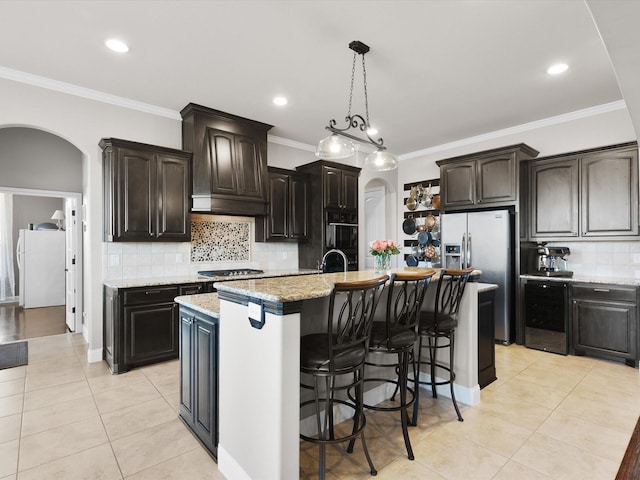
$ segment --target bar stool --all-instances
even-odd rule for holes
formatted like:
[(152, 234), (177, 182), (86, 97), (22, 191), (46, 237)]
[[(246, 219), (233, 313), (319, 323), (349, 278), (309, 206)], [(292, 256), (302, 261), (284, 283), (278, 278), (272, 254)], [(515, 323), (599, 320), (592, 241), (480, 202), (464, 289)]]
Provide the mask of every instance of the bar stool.
[[(414, 402), (415, 394), (407, 385), (410, 362), (413, 366), (414, 376), (418, 375), (413, 359), (413, 353), (418, 334), (417, 330), (420, 311), (431, 278), (435, 273), (434, 269), (411, 272), (392, 273), (389, 283), (385, 321), (375, 321), (372, 328), (371, 339), (369, 345), (369, 354), (390, 355), (397, 355), (397, 362), (389, 363), (389, 360), (377, 362), (371, 361), (371, 355), (365, 364), (372, 367), (394, 368), (397, 373), (397, 379), (365, 377), (365, 382), (390, 383), (396, 386), (390, 400), (395, 402), (396, 391), (400, 394), (399, 403), (387, 406), (371, 405), (364, 404), (365, 408), (377, 411), (401, 411), (401, 425), (408, 458), (413, 461), (414, 457), (408, 433), (409, 416), (408, 409)], [(407, 392), (411, 398), (407, 400)]]
[[(462, 296), (473, 267), (465, 269), (443, 269), (438, 280), (435, 298), (435, 311), (421, 311), (418, 330), (419, 336), (416, 374), (412, 380), (417, 383), (415, 391), (415, 398), (412, 423), (416, 426), (419, 406), (419, 384), (430, 385), (433, 398), (437, 398), (437, 385), (450, 385), (451, 398), (459, 421), (463, 421), (454, 393), (454, 383), (455, 379), (454, 360), (455, 332), (458, 322), (458, 313)], [(449, 365), (437, 362), (437, 352), (445, 348), (449, 348)], [(419, 380), (421, 365), (429, 365), (430, 381), (426, 382)], [(435, 380), (437, 370), (444, 371), (448, 378), (440, 381)], [(425, 347), (428, 351), (429, 360), (422, 360), (422, 352)], [(442, 340), (446, 343), (438, 343)], [(426, 339), (427, 345), (423, 344)]]
[[(381, 293), (389, 277), (384, 275), (370, 280), (336, 283), (330, 296), (327, 328), (325, 332), (302, 335), (300, 353), (301, 373), (310, 375), (313, 380), (312, 386), (301, 381), (301, 388), (314, 391), (314, 398), (301, 403), (301, 408), (307, 405), (314, 405), (317, 431), (315, 436), (299, 435), (302, 439), (319, 445), (319, 479), (325, 479), (326, 445), (349, 441), (348, 452), (352, 453), (354, 440), (360, 436), (365, 454), (372, 476), (377, 474), (369, 454), (364, 437), (364, 429), (366, 422), (363, 406), (363, 392), (364, 364), (368, 348), (373, 318)], [(347, 406), (349, 411), (354, 413), (347, 418), (353, 418), (353, 426), (350, 433), (342, 436), (336, 436), (334, 428), (334, 407)], [(336, 397), (336, 393), (354, 388), (356, 401), (351, 401), (346, 394)]]

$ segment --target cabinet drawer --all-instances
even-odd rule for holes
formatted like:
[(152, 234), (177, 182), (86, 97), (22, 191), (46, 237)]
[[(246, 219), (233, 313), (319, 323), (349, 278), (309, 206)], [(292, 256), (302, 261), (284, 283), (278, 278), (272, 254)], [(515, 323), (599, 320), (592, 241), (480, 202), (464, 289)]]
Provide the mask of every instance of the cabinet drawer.
[(600, 300), (605, 301), (615, 301), (636, 302), (637, 292), (637, 287), (627, 287), (615, 285), (599, 284), (586, 284), (584, 285), (573, 285), (571, 290), (573, 299), (584, 299), (596, 301)]
[(128, 305), (148, 303), (173, 302), (175, 298), (179, 295), (178, 287), (174, 286), (168, 287), (149, 287), (137, 289), (124, 290), (124, 305)]
[(179, 295), (193, 295), (198, 294), (205, 293), (209, 291), (208, 286), (206, 281), (201, 283), (190, 284), (180, 285), (179, 288)]

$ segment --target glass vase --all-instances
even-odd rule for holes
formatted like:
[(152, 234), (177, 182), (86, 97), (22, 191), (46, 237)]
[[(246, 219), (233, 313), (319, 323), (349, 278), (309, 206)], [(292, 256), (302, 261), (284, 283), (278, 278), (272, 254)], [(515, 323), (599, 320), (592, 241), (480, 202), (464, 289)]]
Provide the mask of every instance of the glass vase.
[(374, 269), (376, 273), (386, 273), (390, 270), (391, 256), (387, 254), (378, 255), (374, 256)]

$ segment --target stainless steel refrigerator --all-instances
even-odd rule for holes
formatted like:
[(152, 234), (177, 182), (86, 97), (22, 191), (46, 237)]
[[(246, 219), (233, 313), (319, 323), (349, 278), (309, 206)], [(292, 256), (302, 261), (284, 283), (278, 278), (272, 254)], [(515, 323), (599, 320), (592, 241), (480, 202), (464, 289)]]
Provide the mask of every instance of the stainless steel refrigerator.
[(481, 282), (497, 284), (495, 318), (495, 340), (507, 344), (512, 343), (515, 339), (515, 293), (513, 275), (515, 262), (514, 213), (509, 210), (494, 210), (480, 212), (448, 213), (441, 216), (442, 261), (444, 268), (461, 268), (471, 266), (482, 271)]

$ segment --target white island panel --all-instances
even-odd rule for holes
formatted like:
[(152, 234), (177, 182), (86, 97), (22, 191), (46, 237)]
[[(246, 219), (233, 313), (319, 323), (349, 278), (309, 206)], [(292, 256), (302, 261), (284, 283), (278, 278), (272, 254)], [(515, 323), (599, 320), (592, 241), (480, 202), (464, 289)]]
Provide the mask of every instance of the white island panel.
[(299, 477), (299, 425), (300, 395), (299, 378), (300, 338), (300, 313), (282, 315), (266, 314), (263, 328), (259, 329), (252, 327), (248, 319), (248, 306), (221, 299), (220, 307), (220, 343), (219, 418), (220, 434), (218, 450), (218, 462), (220, 471), (230, 480), (258, 479), (267, 480), (294, 479)]

